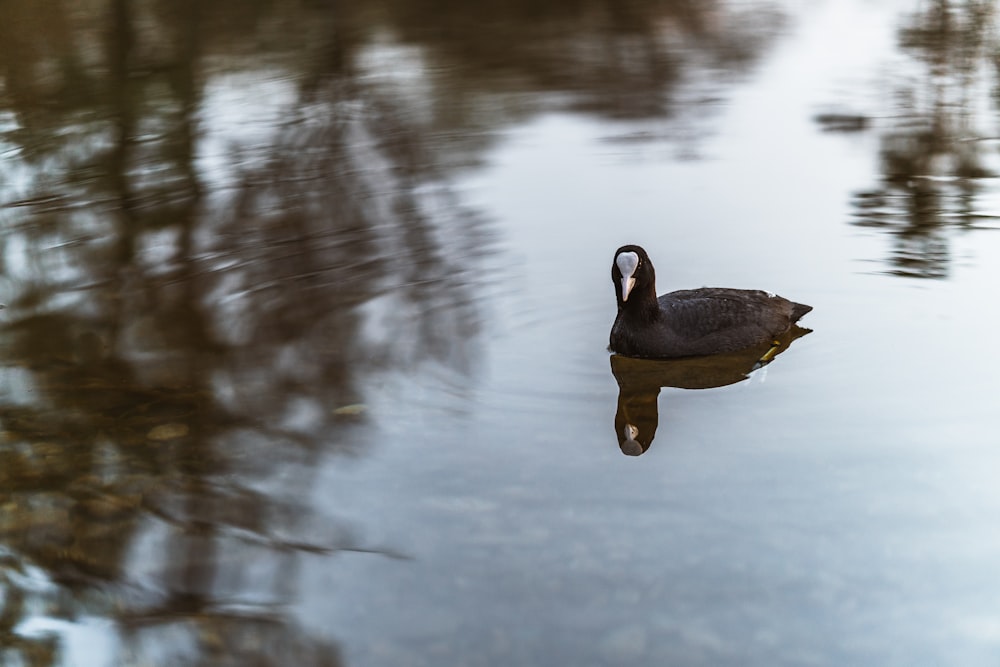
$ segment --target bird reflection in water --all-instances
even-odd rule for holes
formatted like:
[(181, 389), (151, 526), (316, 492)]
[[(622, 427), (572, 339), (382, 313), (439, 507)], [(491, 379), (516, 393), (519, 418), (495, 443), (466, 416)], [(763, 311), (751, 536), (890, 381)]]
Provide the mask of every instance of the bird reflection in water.
[(748, 379), (751, 373), (767, 365), (788, 348), (794, 340), (812, 331), (795, 325), (773, 341), (730, 353), (662, 360), (638, 359), (615, 354), (610, 357), (612, 372), (619, 386), (618, 406), (614, 426), (622, 453), (631, 456), (641, 455), (650, 447), (658, 426), (658, 398), (661, 388), (703, 389), (726, 386)]

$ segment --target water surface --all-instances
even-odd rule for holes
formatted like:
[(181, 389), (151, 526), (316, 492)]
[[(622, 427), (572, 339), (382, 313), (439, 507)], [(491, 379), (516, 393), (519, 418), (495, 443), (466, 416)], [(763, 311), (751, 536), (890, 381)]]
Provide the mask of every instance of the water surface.
[[(316, 3), (98, 3), (74, 9), (19, 1), (0, 5), (0, 287), (3, 372), (0, 388), (0, 663), (15, 665), (609, 665), (994, 664), (1000, 651), (997, 515), (996, 291), (1000, 261), (995, 18), (987, 2), (658, 3), (551, 2), (465, 8), (444, 3), (390, 0), (355, 9)], [(609, 272), (615, 247), (640, 242), (656, 262), (660, 290), (713, 285), (767, 289), (816, 307), (802, 323), (813, 329), (762, 368), (615, 370), (605, 346), (615, 307)], [(642, 456), (622, 456), (615, 419), (624, 400), (656, 429)]]

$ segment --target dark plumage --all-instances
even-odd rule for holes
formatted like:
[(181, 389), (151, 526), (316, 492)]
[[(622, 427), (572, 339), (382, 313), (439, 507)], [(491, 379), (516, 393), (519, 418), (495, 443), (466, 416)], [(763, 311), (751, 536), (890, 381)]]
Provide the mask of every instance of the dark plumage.
[(666, 358), (714, 354), (735, 351), (773, 339), (786, 331), (813, 308), (763, 291), (722, 288), (706, 288), (676, 291), (657, 297), (655, 287), (655, 271), (644, 248), (627, 244), (616, 251), (612, 271), (618, 305), (618, 313), (611, 331), (609, 349), (624, 356), (648, 358)]

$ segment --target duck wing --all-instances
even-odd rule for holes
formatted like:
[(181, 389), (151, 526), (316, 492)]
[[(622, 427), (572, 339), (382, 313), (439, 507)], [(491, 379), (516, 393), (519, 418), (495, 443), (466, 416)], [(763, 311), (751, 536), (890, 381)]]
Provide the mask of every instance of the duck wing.
[(682, 342), (685, 354), (709, 354), (740, 349), (763, 342), (785, 331), (810, 308), (765, 291), (722, 288), (702, 288), (672, 292), (659, 297), (661, 325), (669, 329), (678, 342)]

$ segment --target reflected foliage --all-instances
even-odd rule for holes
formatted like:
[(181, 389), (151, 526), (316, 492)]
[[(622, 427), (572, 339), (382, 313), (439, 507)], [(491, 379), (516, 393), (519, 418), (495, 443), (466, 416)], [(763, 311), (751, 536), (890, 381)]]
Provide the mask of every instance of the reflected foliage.
[(678, 98), (683, 84), (699, 71), (731, 74), (752, 64), (782, 24), (782, 15), (774, 8), (760, 4), (742, 8), (720, 1), (696, 2), (689, 0), (568, 0), (496, 2), (477, 3), (475, 7), (452, 0), (387, 0), (393, 28), (406, 41), (430, 46), (430, 58), (454, 70), (455, 80), (464, 90), (482, 90), (485, 84), (495, 88), (498, 82), (514, 84), (519, 92), (530, 91), (569, 94), (572, 107), (612, 117), (638, 118), (671, 116), (696, 100)]
[(560, 2), (463, 4), (442, 0), (386, 0), (370, 3), (120, 0), (12, 0), (0, 3), (0, 283), (7, 308), (0, 313), (0, 663), (46, 666), (62, 661), (61, 627), (95, 617), (111, 621), (113, 664), (266, 665), (341, 665), (335, 637), (310, 637), (285, 610), (296, 601), (295, 572), (302, 555), (360, 551), (375, 557), (398, 555), (371, 544), (332, 508), (315, 508), (317, 472), (329, 457), (358, 455), (372, 445), (366, 406), (386, 372), (436, 363), (460, 379), (475, 371), (483, 317), (476, 295), (492, 273), (493, 233), (484, 221), (457, 202), (446, 167), (471, 161), (503, 124), (553, 104), (615, 118), (675, 117), (698, 79), (749, 68), (781, 21), (772, 9), (737, 11), (722, 2), (569, 0)]
[[(473, 272), (490, 243), (484, 224), (458, 205), (421, 160), (421, 142), (392, 104), (363, 90), (337, 67), (314, 68), (344, 46), (338, 33), (319, 39), (337, 15), (323, 8), (304, 8), (289, 20), (312, 27), (314, 52), (272, 51), (279, 74), (263, 121), (221, 127), (212, 113), (231, 113), (250, 99), (218, 100), (237, 89), (226, 77), (260, 77), (253, 59), (241, 64), (250, 74), (207, 66), (229, 50), (241, 27), (220, 20), (233, 6), (117, 1), (75, 16), (59, 3), (3, 3), (4, 152), (15, 159), (5, 180), (3, 224), (3, 385), (0, 397), (0, 541), (8, 550), (0, 581), (3, 664), (58, 664), (58, 632), (31, 630), (36, 625), (101, 615), (114, 621), (120, 648), (114, 664), (337, 665), (342, 661), (330, 639), (307, 636), (280, 610), (293, 599), (297, 554), (361, 550), (379, 556), (348, 523), (309, 508), (318, 462), (332, 454), (353, 454), (367, 444), (365, 416), (342, 407), (364, 402), (367, 377), (391, 367), (433, 360), (465, 373), (472, 363), (479, 319), (470, 293), (478, 284)], [(250, 6), (234, 13), (260, 29), (251, 35), (267, 42), (271, 9)], [(437, 237), (443, 225), (455, 238), (445, 243)], [(25, 187), (15, 177), (20, 170), (32, 177)], [(45, 37), (25, 38), (27, 25)]]
[(884, 230), (893, 236), (893, 248), (888, 261), (892, 274), (918, 278), (943, 278), (949, 274), (951, 236), (956, 230), (996, 226), (1000, 211), (984, 209), (983, 195), (997, 190), (997, 100), (1000, 43), (997, 39), (995, 3), (981, 0), (933, 0), (905, 19), (897, 37), (902, 51), (914, 59), (916, 74), (898, 77), (894, 106), (887, 126), (880, 130), (882, 183), (876, 188), (855, 194), (856, 224)]
[(775, 341), (729, 353), (706, 356), (661, 360), (637, 359), (614, 354), (610, 358), (612, 372), (619, 386), (619, 394), (614, 426), (621, 452), (628, 456), (637, 456), (646, 452), (652, 443), (659, 425), (658, 400), (661, 388), (704, 389), (721, 387), (747, 380), (751, 374), (769, 364), (797, 339), (812, 331), (794, 324)]

